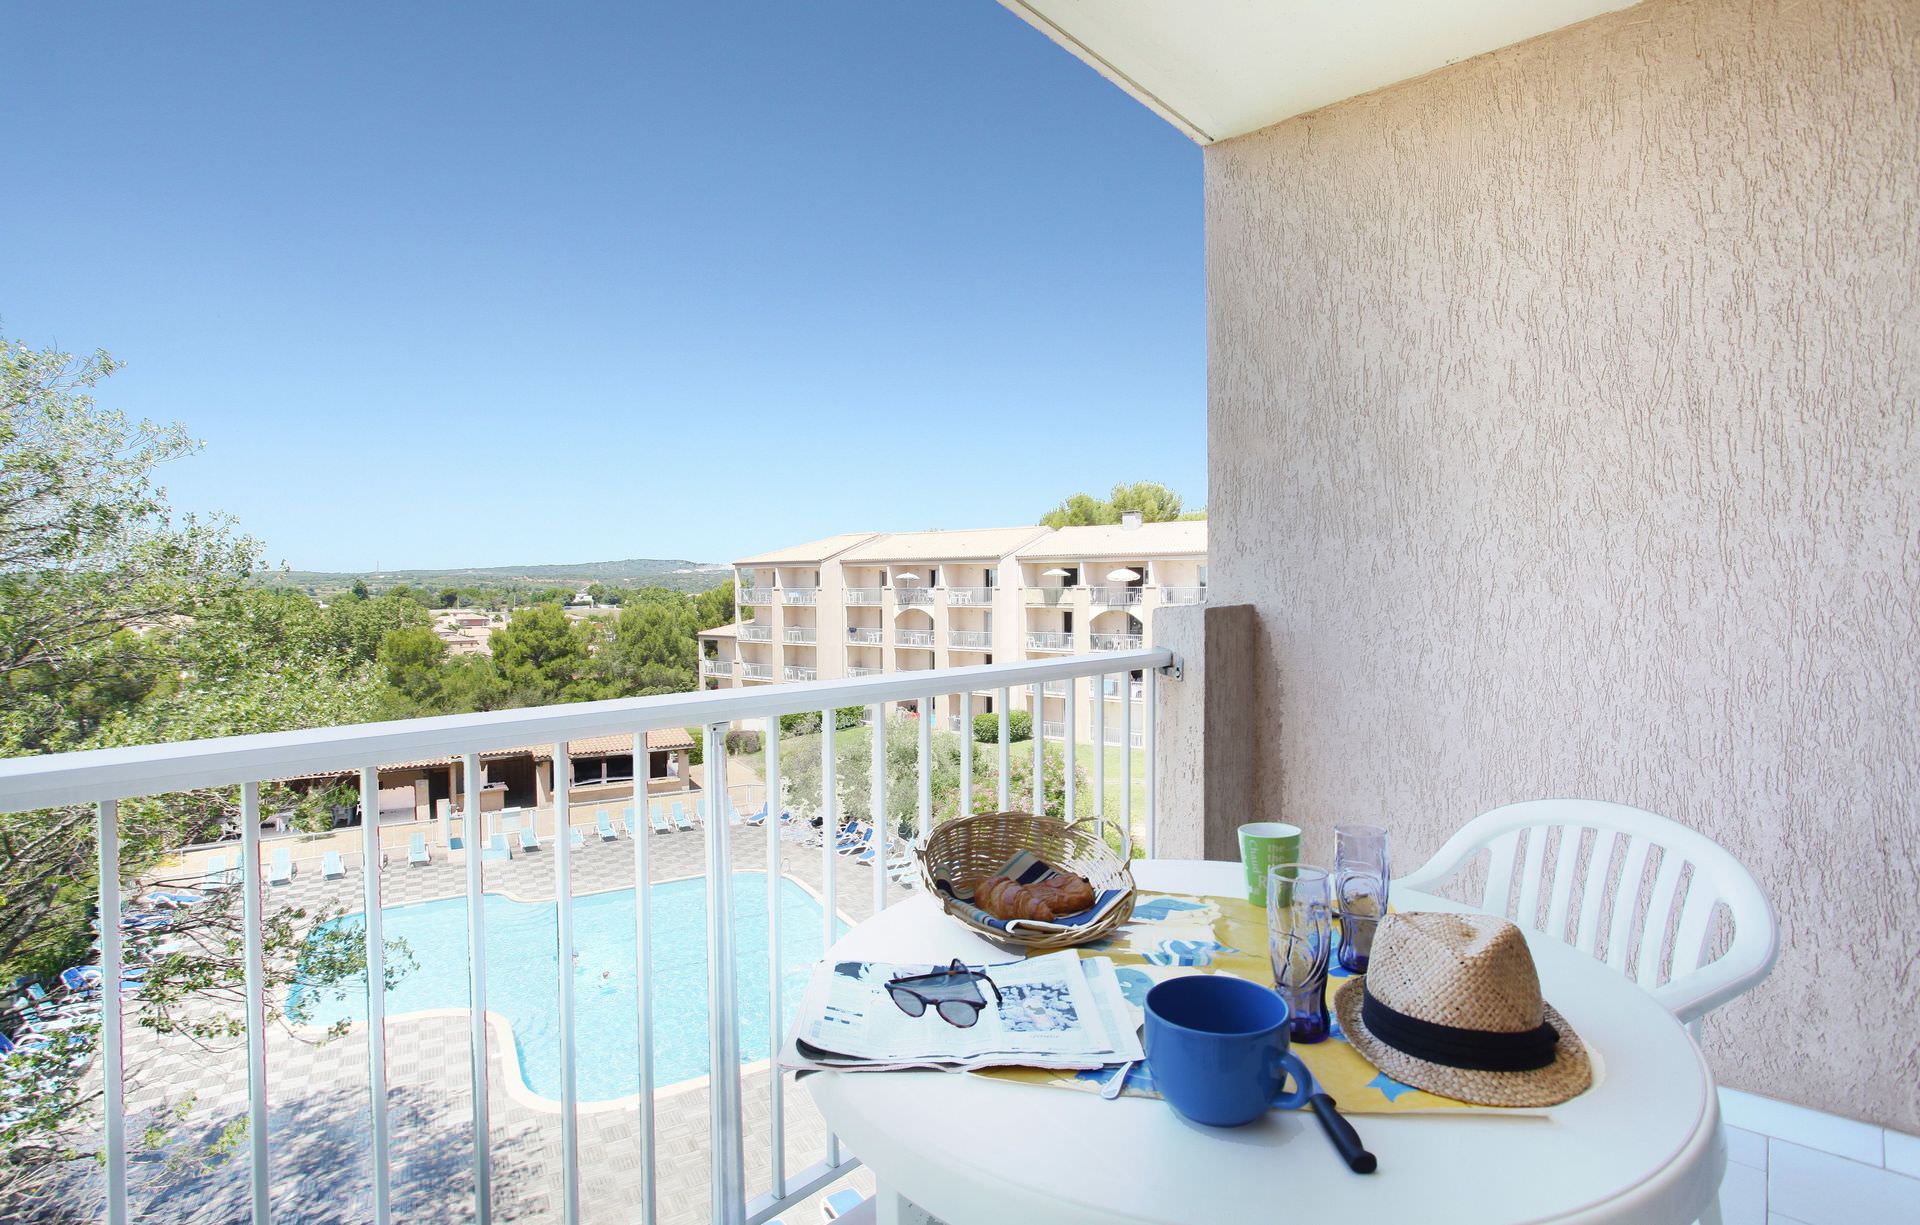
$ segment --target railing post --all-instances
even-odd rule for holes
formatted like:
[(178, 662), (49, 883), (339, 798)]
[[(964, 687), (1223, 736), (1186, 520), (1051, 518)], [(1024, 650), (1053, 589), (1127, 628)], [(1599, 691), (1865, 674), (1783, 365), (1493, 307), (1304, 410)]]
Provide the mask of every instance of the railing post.
[(1123, 670), (1121, 674), (1121, 700), (1122, 722), (1121, 746), (1122, 778), (1122, 815), (1127, 839), (1132, 840), (1132, 803), (1131, 784), (1133, 776), (1133, 750), (1131, 737), (1132, 723), (1132, 701), (1131, 672)]
[(464, 800), (463, 841), (467, 855), (465, 875), (469, 934), (470, 1061), (475, 1218), (477, 1225), (487, 1225), (491, 1221), (490, 1116), (486, 1003), (487, 999), (482, 848), (486, 845), (481, 813), (481, 786), (478, 753), (463, 754)]
[(885, 863), (890, 832), (886, 804), (886, 769), (885, 705), (878, 704), (872, 707), (872, 727), (871, 800), (872, 832), (870, 846), (874, 855), (874, 910), (876, 915), (887, 906)]
[(959, 802), (956, 817), (971, 816), (972, 806), (974, 757), (971, 700), (972, 694), (970, 690), (963, 694), (957, 695), (956, 699), (962, 711), (960, 728), (961, 740), (960, 750), (961, 754)]
[(571, 886), (570, 761), (567, 742), (556, 742), (551, 749), (554, 776), (555, 846), (554, 854), (559, 982), (558, 1009), (561, 1085), (561, 1117), (563, 1216), (566, 1225), (577, 1225), (579, 1214), (578, 1143), (575, 1011), (575, 945)]
[(126, 1225), (129, 1219), (126, 1178), (127, 1158), (125, 1131), (123, 1016), (121, 992), (122, 944), (119, 842), (116, 801), (108, 800), (97, 804), (98, 905), (101, 945), (101, 1060), (105, 1133), (106, 1217), (108, 1225)]
[(1066, 680), (1063, 726), (1063, 817), (1070, 824), (1076, 819), (1076, 793), (1077, 755), (1075, 709), (1077, 702), (1078, 678), (1071, 677)]
[(1032, 699), (1032, 711), (1031, 720), (1033, 757), (1032, 778), (1032, 811), (1037, 815), (1045, 815), (1044, 762), (1045, 723), (1044, 718), (1044, 682), (1035, 681), (1031, 687)]
[(381, 879), (382, 857), (378, 832), (379, 812), (377, 768), (361, 768), (364, 930), (368, 996), (368, 1052), (371, 1136), (372, 1206), (374, 1225), (390, 1225), (390, 1146), (385, 1041), (385, 993), (383, 915), (381, 907)]
[(1156, 858), (1158, 816), (1157, 797), (1156, 734), (1158, 715), (1158, 690), (1159, 668), (1147, 668), (1144, 673), (1145, 683), (1144, 694), (1145, 704), (1143, 713), (1144, 727), (1146, 831), (1145, 838), (1146, 858)]
[(925, 838), (931, 827), (931, 724), (934, 717), (934, 697), (928, 696), (919, 699), (918, 760), (917, 831), (919, 836)]
[(650, 797), (646, 790), (647, 752), (645, 732), (633, 737), (635, 819), (632, 832), (635, 880), (636, 994), (639, 1088), (638, 1103), (639, 1144), (643, 1179), (641, 1191), (641, 1225), (654, 1225), (657, 1217), (655, 1122), (653, 1072), (653, 1029), (651, 995), (651, 894), (648, 834), (650, 826)]
[(768, 935), (769, 1012), (769, 1063), (771, 1163), (770, 1191), (776, 1201), (786, 1195), (783, 1082), (779, 1062), (783, 1015), (781, 984), (782, 962), (781, 922), (782, 898), (781, 853), (782, 815), (780, 761), (781, 718), (777, 715), (766, 718), (764, 736), (766, 800)]
[(1010, 736), (1009, 723), (1010, 687), (1001, 687), (998, 692), (998, 791), (997, 798), (999, 811), (1006, 812), (1010, 807)]
[(269, 1218), (269, 1163), (265, 1036), (266, 1029), (263, 909), (260, 875), (260, 807), (258, 782), (246, 782), (241, 788), (242, 881), (245, 1019), (249, 1093), (248, 1121), (251, 1180), (251, 1208), (254, 1225), (265, 1225)]
[[(839, 831), (836, 782), (837, 710), (829, 708), (822, 711), (821, 816), (823, 840), (822, 886), (824, 897), (822, 943), (823, 957), (830, 956), (837, 937), (837, 888), (836, 873)], [(836, 1166), (841, 1162), (837, 1134), (829, 1133), (827, 1145), (827, 1164)]]
[(709, 805), (706, 825), (709, 1019), (710, 1212), (716, 1225), (745, 1225), (745, 1202), (741, 1120), (741, 1089), (737, 1020), (729, 818), (726, 809), (726, 722), (706, 724), (704, 734)]
[(1093, 736), (1094, 746), (1092, 776), (1092, 784), (1097, 815), (1097, 831), (1102, 840), (1106, 838), (1105, 819), (1106, 806), (1105, 785), (1105, 753), (1106, 745), (1105, 694), (1106, 676), (1102, 674), (1092, 678), (1093, 688)]

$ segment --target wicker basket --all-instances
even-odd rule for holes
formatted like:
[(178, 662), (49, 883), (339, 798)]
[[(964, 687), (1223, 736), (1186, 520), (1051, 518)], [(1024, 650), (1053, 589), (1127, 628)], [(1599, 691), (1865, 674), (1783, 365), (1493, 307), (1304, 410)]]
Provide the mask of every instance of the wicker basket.
[[(994, 941), (1040, 951), (1057, 950), (1101, 939), (1129, 919), (1134, 903), (1129, 840), (1122, 831), (1122, 852), (1117, 856), (1100, 835), (1095, 821), (1069, 823), (1057, 818), (1018, 812), (972, 815), (939, 824), (930, 831), (916, 850), (923, 886), (951, 914), (973, 930)], [(1023, 849), (1053, 865), (1085, 877), (1097, 893), (1120, 887), (1126, 893), (1098, 922), (1064, 931), (1033, 930), (1008, 932), (978, 924), (965, 904), (955, 900), (936, 883), (943, 880), (959, 885), (996, 872)]]

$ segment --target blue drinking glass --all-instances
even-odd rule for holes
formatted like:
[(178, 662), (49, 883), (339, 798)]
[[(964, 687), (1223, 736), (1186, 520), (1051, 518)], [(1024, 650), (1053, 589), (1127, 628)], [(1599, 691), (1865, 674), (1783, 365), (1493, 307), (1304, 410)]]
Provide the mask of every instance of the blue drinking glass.
[(1372, 940), (1380, 919), (1387, 913), (1389, 872), (1386, 828), (1356, 823), (1335, 826), (1336, 851), (1334, 877), (1340, 912), (1339, 965), (1350, 973), (1365, 974), (1368, 965)]
[(1316, 1043), (1329, 1037), (1331, 1022), (1325, 996), (1333, 944), (1331, 886), (1327, 870), (1313, 865), (1291, 864), (1273, 866), (1268, 875), (1269, 946), (1276, 991), (1289, 1007), (1289, 1035), (1294, 1042)]

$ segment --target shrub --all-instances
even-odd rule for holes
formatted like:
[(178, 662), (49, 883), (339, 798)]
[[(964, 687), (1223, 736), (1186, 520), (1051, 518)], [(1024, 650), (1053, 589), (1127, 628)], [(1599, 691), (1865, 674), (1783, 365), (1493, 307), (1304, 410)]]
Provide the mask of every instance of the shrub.
[(859, 726), (865, 715), (865, 708), (860, 706), (849, 706), (835, 709), (835, 730), (846, 730)]
[[(997, 743), (999, 736), (999, 717), (997, 713), (982, 713), (973, 718), (973, 738), (980, 743)], [(1008, 713), (1008, 737), (1010, 743), (1030, 740), (1032, 736), (1032, 721), (1029, 711), (1015, 710)]]
[(689, 760), (690, 765), (703, 765), (704, 747), (704, 736), (702, 728), (695, 726), (684, 729), (692, 741)]
[(761, 751), (763, 738), (760, 731), (749, 729), (733, 729), (728, 732), (725, 740), (727, 752), (731, 755), (753, 754)]

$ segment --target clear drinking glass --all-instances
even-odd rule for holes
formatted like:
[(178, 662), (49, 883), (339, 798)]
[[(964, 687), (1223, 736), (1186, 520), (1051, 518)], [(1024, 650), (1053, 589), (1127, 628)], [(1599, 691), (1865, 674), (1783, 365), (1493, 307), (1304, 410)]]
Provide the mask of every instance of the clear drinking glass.
[(1331, 889), (1328, 870), (1311, 865), (1287, 864), (1270, 868), (1267, 883), (1270, 953), (1276, 990), (1289, 1006), (1289, 1035), (1293, 1042), (1314, 1043), (1329, 1037), (1330, 1021), (1325, 994), (1333, 939)]
[(1335, 826), (1336, 851), (1334, 877), (1341, 918), (1338, 956), (1340, 967), (1352, 973), (1364, 973), (1367, 969), (1372, 941), (1380, 919), (1386, 914), (1390, 874), (1386, 828), (1374, 825), (1344, 824)]

